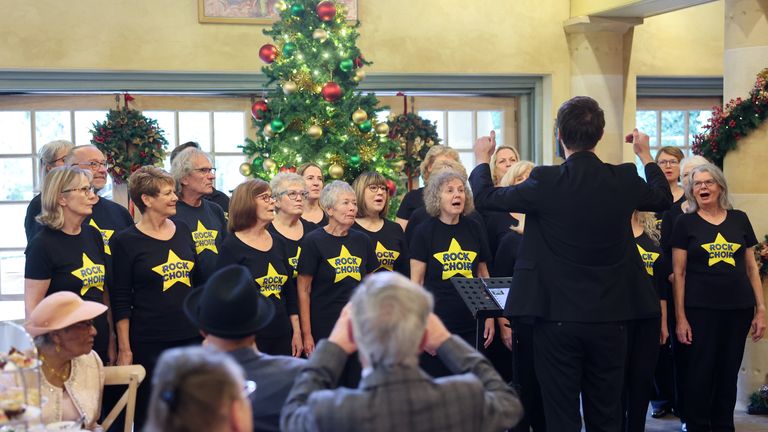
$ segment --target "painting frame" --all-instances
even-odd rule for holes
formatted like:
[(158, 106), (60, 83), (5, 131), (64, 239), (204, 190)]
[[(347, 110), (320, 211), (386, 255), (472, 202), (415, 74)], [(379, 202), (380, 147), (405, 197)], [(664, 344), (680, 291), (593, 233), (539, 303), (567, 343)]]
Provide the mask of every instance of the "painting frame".
[[(198, 23), (205, 23), (232, 24), (270, 24), (276, 22), (278, 17), (273, 10), (273, 4), (278, 0), (198, 0)], [(358, 21), (358, 0), (333, 0), (337, 3), (341, 3), (345, 5), (347, 9), (347, 21)]]

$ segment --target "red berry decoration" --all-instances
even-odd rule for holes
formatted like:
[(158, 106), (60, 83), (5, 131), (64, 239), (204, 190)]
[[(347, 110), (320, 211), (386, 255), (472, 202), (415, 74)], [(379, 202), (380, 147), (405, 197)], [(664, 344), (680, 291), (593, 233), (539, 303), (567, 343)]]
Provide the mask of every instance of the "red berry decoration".
[(261, 47), (259, 51), (259, 55), (260, 59), (267, 63), (273, 63), (277, 57), (279, 53), (278, 48), (271, 44), (266, 44)]
[(333, 1), (321, 1), (316, 7), (316, 12), (318, 16), (322, 21), (327, 22), (333, 20), (336, 14), (336, 9), (335, 5)]
[(364, 66), (364, 59), (361, 54), (354, 59), (354, 64), (356, 68), (360, 68)]
[(394, 197), (397, 191), (397, 186), (395, 182), (390, 179), (387, 179), (385, 183), (388, 190), (389, 195)]
[(252, 115), (255, 120), (262, 120), (264, 115), (268, 109), (268, 106), (266, 101), (262, 99), (257, 101), (252, 105), (251, 112)]
[(297, 169), (295, 166), (292, 166), (288, 168), (288, 171), (292, 173), (296, 173)]
[(341, 98), (343, 94), (341, 87), (337, 83), (333, 82), (327, 82), (322, 89), (322, 95), (325, 100), (329, 102), (334, 102)]

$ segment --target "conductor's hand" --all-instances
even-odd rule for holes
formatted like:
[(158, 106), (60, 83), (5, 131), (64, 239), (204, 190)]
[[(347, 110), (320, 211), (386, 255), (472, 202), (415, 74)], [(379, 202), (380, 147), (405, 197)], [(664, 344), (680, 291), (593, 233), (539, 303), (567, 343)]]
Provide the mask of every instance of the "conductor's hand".
[(329, 341), (334, 343), (344, 350), (347, 354), (351, 354), (358, 350), (357, 348), (352, 335), (352, 325), (350, 320), (351, 308), (348, 303), (343, 309), (340, 315), (334, 326), (328, 339)]
[(626, 137), (628, 138), (631, 136), (633, 146), (633, 150), (635, 154), (639, 157), (643, 164), (643, 166), (653, 161), (650, 151), (649, 136), (641, 132), (636, 128), (635, 128), (631, 134)]
[(436, 355), (439, 348), (444, 342), (450, 338), (451, 334), (447, 329), (442, 322), (434, 313), (430, 313), (427, 323), (426, 332), (426, 340), (424, 348), (424, 351), (434, 356)]
[(492, 155), (495, 150), (496, 143), (495, 138), (495, 131), (491, 131), (489, 136), (483, 136), (476, 139), (474, 146), (474, 152), (477, 165), (484, 163), (489, 163)]

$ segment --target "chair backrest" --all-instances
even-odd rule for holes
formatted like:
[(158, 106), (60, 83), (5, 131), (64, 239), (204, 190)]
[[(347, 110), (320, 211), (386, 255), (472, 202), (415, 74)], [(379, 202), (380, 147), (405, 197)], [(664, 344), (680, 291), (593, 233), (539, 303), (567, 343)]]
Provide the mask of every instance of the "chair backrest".
[(128, 366), (112, 366), (104, 367), (105, 379), (105, 386), (110, 385), (127, 385), (128, 387), (115, 405), (111, 410), (102, 423), (103, 430), (107, 431), (123, 409), (126, 409), (124, 432), (132, 432), (135, 411), (136, 399), (138, 386), (146, 376), (146, 372), (143, 366), (139, 365), (130, 365)]

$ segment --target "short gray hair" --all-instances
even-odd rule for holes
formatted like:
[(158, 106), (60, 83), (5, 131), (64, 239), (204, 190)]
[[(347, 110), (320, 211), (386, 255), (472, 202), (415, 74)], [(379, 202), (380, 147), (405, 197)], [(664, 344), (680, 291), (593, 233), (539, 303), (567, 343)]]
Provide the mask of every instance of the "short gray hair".
[(193, 161), (196, 156), (202, 156), (212, 163), (211, 157), (205, 152), (195, 147), (188, 147), (179, 153), (174, 160), (171, 167), (171, 175), (175, 181), (177, 193), (181, 192), (183, 186), (182, 185), (181, 180), (191, 173), (195, 168)]
[(306, 189), (306, 182), (302, 176), (295, 173), (286, 172), (284, 173), (279, 173), (274, 176), (270, 182), (270, 187), (273, 195), (277, 195), (281, 194), (287, 190), (289, 185), (296, 184), (300, 184), (303, 189)]
[(450, 169), (445, 169), (431, 175), (424, 190), (424, 194), (425, 209), (430, 216), (437, 217), (440, 215), (440, 210), (441, 190), (444, 185), (450, 181), (457, 179), (463, 183), (466, 198), (463, 213), (464, 217), (474, 211), (474, 207), (472, 191), (467, 183), (467, 177), (461, 173)]
[(100, 153), (101, 151), (97, 146), (90, 144), (86, 144), (84, 145), (80, 145), (70, 148), (65, 158), (65, 165), (72, 165), (75, 158), (75, 154), (79, 149), (90, 148), (97, 149)]
[(695, 167), (711, 163), (707, 159), (699, 155), (695, 155), (681, 159), (679, 164), (681, 179), (684, 185), (690, 180), (684, 176), (685, 168), (689, 166)]
[(731, 202), (725, 177), (722, 171), (716, 166), (710, 163), (707, 163), (703, 165), (697, 166), (691, 170), (689, 180), (685, 188), (685, 194), (687, 202), (687, 206), (686, 213), (695, 213), (699, 208), (695, 197), (693, 193), (693, 179), (696, 174), (701, 173), (709, 173), (721, 190), (719, 195), (718, 204), (720, 208), (728, 210), (733, 208)]
[(393, 272), (380, 272), (366, 276), (357, 288), (350, 301), (353, 335), (361, 358), (370, 366), (388, 366), (400, 364), (416, 365), (418, 361), (419, 346), (423, 338), (429, 315), (433, 307), (433, 297), (429, 292), (400, 274)]
[(38, 154), (40, 161), (40, 179), (43, 179), (46, 175), (48, 171), (46, 167), (51, 165), (55, 162), (56, 154), (63, 150), (69, 150), (75, 146), (71, 141), (65, 140), (55, 140), (45, 144), (39, 149)]
[(326, 211), (333, 208), (342, 193), (348, 193), (354, 196), (356, 195), (352, 187), (346, 182), (338, 180), (334, 180), (323, 188), (319, 201), (321, 208)]

